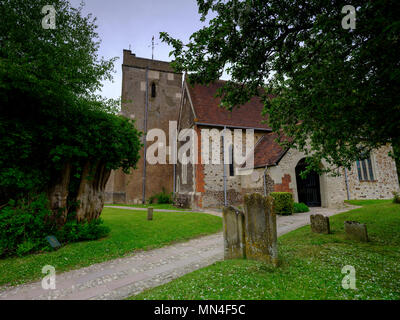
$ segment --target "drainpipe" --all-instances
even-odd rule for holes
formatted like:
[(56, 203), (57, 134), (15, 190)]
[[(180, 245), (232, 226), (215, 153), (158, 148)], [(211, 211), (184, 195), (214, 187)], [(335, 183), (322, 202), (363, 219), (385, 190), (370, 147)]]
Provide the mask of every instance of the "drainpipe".
[(222, 138), (223, 158), (223, 174), (224, 192), (224, 206), (227, 207), (227, 188), (226, 173), (225, 156), (225, 136), (226, 126), (224, 126), (223, 134)]
[(180, 127), (180, 120), (181, 110), (183, 107), (184, 88), (184, 82), (186, 77), (186, 73), (182, 79), (182, 84), (181, 95), (179, 112), (178, 119), (176, 134), (175, 139), (173, 146), (170, 147), (175, 149), (170, 151), (172, 155), (173, 153), (173, 192), (175, 195), (176, 191), (176, 183), (177, 185), (176, 177), (177, 163), (178, 159), (177, 154), (178, 134), (178, 127)]
[(263, 173), (263, 178), (264, 192), (264, 196), (267, 196), (267, 188), (266, 175), (268, 167), (266, 164), (265, 169)]
[(147, 127), (148, 107), (148, 101), (149, 103), (148, 94), (148, 83), (149, 85), (148, 76), (148, 67), (146, 67), (146, 95), (145, 100), (144, 121), (144, 155), (143, 159), (144, 159), (142, 183), (142, 203), (145, 204), (146, 202), (146, 162), (147, 138)]
[(347, 195), (347, 200), (350, 200), (350, 195), (349, 188), (348, 179), (347, 168), (344, 169), (345, 176), (345, 180)]
[(173, 192), (175, 195), (176, 191), (176, 165), (174, 162), (173, 167)]

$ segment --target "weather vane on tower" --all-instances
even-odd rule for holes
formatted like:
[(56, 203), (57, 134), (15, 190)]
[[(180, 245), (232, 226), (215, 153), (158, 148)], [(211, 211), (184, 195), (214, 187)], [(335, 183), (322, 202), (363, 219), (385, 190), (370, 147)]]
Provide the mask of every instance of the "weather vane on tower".
[[(158, 46), (158, 43), (154, 43), (154, 35), (152, 38), (152, 45), (151, 43), (152, 51), (152, 60), (154, 60), (154, 49), (157, 44)], [(149, 45), (148, 47), (150, 47)]]

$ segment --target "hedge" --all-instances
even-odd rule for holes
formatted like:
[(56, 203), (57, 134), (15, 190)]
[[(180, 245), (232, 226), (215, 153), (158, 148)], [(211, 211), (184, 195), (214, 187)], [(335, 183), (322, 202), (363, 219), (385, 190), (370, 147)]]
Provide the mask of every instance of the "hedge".
[(275, 213), (281, 215), (292, 215), (294, 211), (294, 202), (293, 198), (292, 193), (288, 192), (273, 192), (269, 194), (274, 198), (274, 201)]

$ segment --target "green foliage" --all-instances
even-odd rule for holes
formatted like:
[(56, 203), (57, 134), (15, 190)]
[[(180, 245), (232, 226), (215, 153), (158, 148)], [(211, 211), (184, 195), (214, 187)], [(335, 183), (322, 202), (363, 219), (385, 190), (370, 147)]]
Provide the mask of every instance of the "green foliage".
[(0, 256), (8, 256), (16, 254), (20, 256), (29, 253), (51, 249), (45, 237), (49, 235), (55, 235), (61, 243), (66, 243), (87, 240), (95, 240), (106, 236), (110, 230), (107, 226), (102, 226), (103, 222), (100, 218), (87, 223), (79, 223), (71, 216), (68, 222), (61, 228), (57, 228), (53, 214), (48, 207), (48, 200), (45, 194), (32, 197), (28, 200), (24, 199), (17, 201), (10, 201), (8, 205), (1, 209), (0, 214)]
[(173, 194), (171, 193), (167, 193), (164, 187), (163, 187), (161, 192), (157, 194), (151, 196), (148, 201), (151, 205), (153, 203), (162, 204), (172, 204), (173, 202)]
[(393, 199), (393, 203), (400, 204), (400, 192), (393, 192), (394, 197)]
[[(19, 100), (26, 100), (25, 110), (35, 106), (30, 103), (36, 100), (46, 104), (52, 108), (65, 108), (65, 104), (59, 104), (77, 95), (87, 96), (100, 89), (102, 80), (108, 80), (112, 79), (113, 66), (115, 59), (106, 60), (99, 57), (98, 52), (101, 42), (97, 33), (96, 18), (89, 14), (85, 17), (83, 5), (74, 9), (67, 0), (54, 0), (50, 2), (45, 0), (9, 0), (0, 2), (0, 13), (1, 17), (0, 32), (0, 100), (9, 98), (13, 100), (19, 97), (6, 94), (11, 92), (23, 94)], [(41, 23), (44, 16), (41, 12), (43, 7), (49, 4), (53, 5), (56, 11), (56, 29), (43, 29)]]
[(27, 240), (17, 246), (16, 253), (18, 256), (22, 256), (31, 252), (37, 247), (37, 243), (36, 245), (33, 241), (30, 240)]
[(99, 218), (86, 223), (80, 223), (74, 220), (66, 223), (57, 233), (57, 239), (62, 242), (65, 243), (81, 241), (90, 240), (96, 240), (104, 237), (108, 235), (110, 231), (109, 227), (103, 225), (104, 221), (100, 218)]
[(97, 53), (100, 43), (96, 30), (95, 17), (83, 15), (83, 8), (73, 9), (67, 0), (57, 0), (50, 2), (56, 9), (56, 29), (43, 29), (41, 23), (43, 16), (40, 9), (49, 2), (42, 0), (10, 0), (0, 2), (0, 100), (0, 205), (4, 205), (10, 199), (20, 198), (31, 192), (39, 193), (47, 189), (58, 178), (61, 168), (67, 163), (72, 165), (70, 193), (73, 197), (79, 185), (83, 166), (88, 161), (99, 161), (109, 169), (122, 168), (125, 173), (135, 166), (139, 158), (140, 142), (140, 134), (136, 129), (133, 121), (114, 114), (119, 101), (103, 99), (93, 93), (101, 88), (101, 81), (111, 79), (115, 59), (108, 60), (100, 59)]
[(51, 212), (47, 206), (48, 201), (45, 195), (42, 194), (29, 200), (12, 201), (0, 211), (0, 256), (11, 255), (16, 253), (21, 254), (40, 249), (46, 247), (46, 243), (45, 236), (56, 232), (55, 224), (51, 222)]
[(37, 111), (38, 118), (34, 123), (28, 118), (15, 114), (8, 114), (7, 118), (0, 118), (0, 165), (2, 169), (0, 173), (0, 190), (3, 190), (3, 201), (19, 193), (26, 193), (30, 191), (41, 191), (53, 180), (64, 163), (68, 162), (74, 165), (72, 176), (76, 176), (79, 180), (83, 165), (87, 159), (95, 159), (106, 164), (108, 169), (114, 169), (121, 168), (126, 172), (138, 162), (141, 145), (139, 138), (140, 134), (134, 126), (134, 122), (121, 116), (116, 116), (100, 110), (90, 109), (91, 105), (90, 101), (82, 101), (78, 106), (69, 108), (62, 113)]
[(317, 171), (325, 171), (318, 165), (323, 157), (332, 167), (343, 166), (350, 167), (360, 155), (388, 143), (400, 146), (400, 90), (393, 90), (400, 87), (400, 43), (399, 39), (400, 29), (400, 6), (398, 0), (357, 0), (350, 2), (356, 9), (356, 28), (351, 30), (342, 28), (342, 20), (347, 16), (340, 11), (347, 3), (343, 1), (325, 0), (306, 1), (298, 0), (274, 0), (264, 1), (242, 0), (198, 0), (199, 11), (204, 22), (208, 17), (206, 26), (192, 34), (187, 44), (163, 32), (159, 36), (173, 48), (174, 66), (178, 71), (187, 71), (192, 81), (205, 84), (216, 80), (225, 72), (232, 78), (218, 94), (222, 99), (222, 105), (229, 109), (242, 105), (253, 96), (259, 96), (265, 104), (264, 115), (269, 114), (265, 119), (273, 130), (291, 138), (285, 145), (312, 155), (315, 160), (307, 164)]
[(298, 213), (309, 212), (310, 210), (308, 206), (306, 204), (302, 203), (298, 203), (294, 202), (294, 213)]
[(271, 192), (270, 194), (274, 199), (274, 203), (275, 213), (281, 215), (292, 215), (294, 210), (294, 202), (293, 198), (292, 193), (288, 192)]

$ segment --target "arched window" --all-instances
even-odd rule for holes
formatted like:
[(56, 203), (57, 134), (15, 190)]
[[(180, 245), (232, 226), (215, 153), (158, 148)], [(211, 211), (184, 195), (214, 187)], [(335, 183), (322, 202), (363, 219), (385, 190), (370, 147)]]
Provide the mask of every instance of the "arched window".
[(153, 82), (151, 86), (151, 97), (154, 98), (156, 97), (156, 84)]
[(360, 181), (373, 181), (375, 180), (374, 173), (371, 156), (369, 154), (368, 157), (361, 157), (361, 159), (357, 160), (356, 163), (359, 180)]

